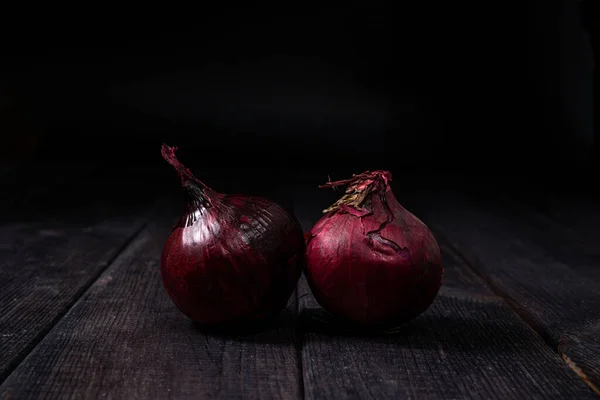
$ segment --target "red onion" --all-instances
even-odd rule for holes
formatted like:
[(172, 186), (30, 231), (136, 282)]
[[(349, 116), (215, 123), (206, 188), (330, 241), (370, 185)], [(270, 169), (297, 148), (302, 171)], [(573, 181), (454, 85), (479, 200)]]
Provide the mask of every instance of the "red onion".
[(321, 306), (333, 314), (359, 324), (374, 325), (406, 322), (424, 312), (432, 303), (440, 287), (443, 270), (440, 251), (437, 242), (426, 225), (399, 204), (390, 188), (391, 173), (386, 171), (368, 171), (347, 180), (328, 183), (320, 187), (334, 187), (347, 184), (346, 194), (325, 211), (325, 216), (306, 234), (307, 244), (306, 276), (314, 296)]
[(278, 204), (263, 198), (221, 194), (214, 191), (200, 181), (178, 161), (175, 155), (177, 148), (162, 145), (162, 155), (178, 172), (186, 198), (185, 211), (165, 243), (161, 259), (161, 273), (164, 286), (175, 304), (185, 315), (202, 325), (229, 324), (265, 319), (281, 311), (285, 306), (296, 285), (302, 270), (305, 247), (303, 233), (298, 221)]

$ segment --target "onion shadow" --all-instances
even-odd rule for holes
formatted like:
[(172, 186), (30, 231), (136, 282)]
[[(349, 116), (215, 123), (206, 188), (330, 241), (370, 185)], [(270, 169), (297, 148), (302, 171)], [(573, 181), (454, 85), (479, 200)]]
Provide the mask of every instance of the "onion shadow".
[[(548, 347), (542, 337), (538, 335), (504, 303), (500, 302), (484, 304), (486, 311), (495, 318), (479, 318), (483, 314), (461, 315), (445, 311), (439, 307), (433, 307), (425, 313), (410, 321), (400, 325), (383, 327), (364, 327), (341, 320), (319, 307), (304, 308), (299, 315), (299, 324), (303, 347), (310, 342), (329, 342), (333, 339), (345, 342), (354, 347), (363, 345), (374, 344), (416, 349), (429, 350), (442, 347), (448, 351), (465, 352), (477, 354), (484, 352), (515, 355), (530, 351), (537, 352)], [(466, 300), (465, 305), (473, 306), (473, 303)], [(454, 302), (462, 302), (455, 298)]]
[(242, 342), (250, 342), (260, 344), (286, 345), (297, 341), (298, 323), (298, 317), (296, 313), (285, 309), (281, 313), (273, 315), (265, 319), (257, 321), (244, 321), (235, 323), (206, 326), (190, 321), (192, 328), (199, 333), (220, 339), (231, 340)]

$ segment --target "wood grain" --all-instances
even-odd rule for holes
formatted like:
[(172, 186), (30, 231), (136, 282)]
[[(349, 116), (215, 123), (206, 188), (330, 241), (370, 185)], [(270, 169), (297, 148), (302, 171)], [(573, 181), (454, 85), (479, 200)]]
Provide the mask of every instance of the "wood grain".
[[(541, 337), (534, 331), (463, 262), (461, 258), (442, 242), (445, 271), (443, 287), (431, 308), (420, 317), (401, 327), (393, 334), (369, 335), (351, 331), (341, 326), (317, 305), (304, 279), (299, 286), (302, 338), (302, 360), (305, 397), (309, 399), (332, 399), (355, 398), (367, 399), (398, 398), (482, 399), (529, 398), (594, 398), (592, 391), (573, 373), (556, 352), (549, 348)], [(336, 199), (334, 194), (302, 187), (295, 200), (296, 213), (307, 230), (320, 216), (320, 211)]]
[(293, 313), (285, 312), (279, 322), (253, 333), (204, 333), (174, 307), (160, 281), (159, 260), (160, 252), (174, 220), (164, 216), (150, 224), (131, 245), (100, 277), (18, 368), (10, 376), (0, 388), (1, 398), (122, 398), (126, 399), (209, 398), (273, 398), (292, 399), (301, 397)]
[(532, 210), (548, 218), (562, 228), (562, 235), (567, 237), (570, 245), (587, 256), (594, 258), (597, 264), (600, 264), (600, 220), (600, 204), (599, 200), (588, 195), (573, 193), (552, 194), (548, 193), (532, 192), (534, 193), (521, 193), (511, 196), (511, 200), (522, 203)]
[(9, 196), (3, 199), (3, 222), (0, 227), (0, 381), (4, 380), (10, 372), (43, 337), (85, 290), (109, 264), (147, 220), (144, 203), (139, 202), (135, 208), (127, 211), (124, 216), (113, 206), (116, 201), (112, 192), (98, 190), (102, 182), (97, 179), (102, 170), (101, 166), (59, 164), (41, 168), (35, 165), (17, 170), (4, 181), (9, 189)]
[(143, 225), (146, 220), (140, 216), (133, 215), (125, 218), (103, 220), (89, 225), (78, 222), (55, 221), (34, 223), (17, 223), (0, 226), (0, 239), (2, 244), (0, 248), (0, 381), (10, 372), (91, 284)]
[[(498, 200), (485, 200), (491, 209), (503, 209), (511, 214), (513, 219), (518, 221), (520, 234), (550, 254), (554, 259), (567, 265), (582, 275), (588, 276), (595, 280), (600, 281), (600, 241), (595, 242), (574, 229), (568, 228), (558, 222), (547, 214), (542, 212), (529, 204), (521, 202), (518, 198), (511, 196), (498, 196)], [(581, 220), (585, 219), (583, 211), (579, 218)], [(593, 219), (594, 215), (590, 214), (589, 218)], [(587, 210), (583, 206), (581, 210)]]
[(575, 372), (599, 394), (600, 376), (598, 369), (598, 328), (600, 321), (600, 269), (574, 249), (569, 257), (563, 246), (552, 246), (552, 238), (544, 235), (534, 221), (514, 212), (512, 208), (484, 196), (473, 198), (456, 193), (439, 193), (435, 196), (417, 196), (409, 200), (414, 209), (439, 235), (443, 235), (493, 287), (496, 293), (501, 294), (529, 324), (544, 337), (554, 351), (565, 357)]
[[(577, 197), (572, 194), (546, 195), (538, 192), (536, 196), (502, 196), (503, 203), (522, 221), (527, 221), (527, 229), (521, 229), (521, 232), (526, 231), (533, 233), (532, 238), (546, 251), (553, 255), (555, 259), (568, 265), (582, 275), (588, 277), (600, 285), (600, 235), (593, 228), (593, 224), (600, 221), (600, 207), (587, 196)], [(600, 316), (590, 321), (582, 321), (582, 325), (573, 331), (566, 330), (558, 342), (558, 350), (562, 357), (578, 375), (600, 394), (598, 383), (600, 375), (600, 342)]]
[(60, 198), (64, 197), (64, 191), (77, 187), (77, 183), (90, 176), (101, 167), (82, 164), (76, 168), (63, 164), (51, 164), (42, 166), (36, 165), (29, 165), (12, 168), (0, 177), (0, 182), (2, 186), (3, 195), (0, 201), (0, 220), (5, 221), (10, 221), (30, 219), (34, 213), (39, 215), (38, 209), (43, 207), (48, 211), (48, 203), (52, 204), (54, 201), (53, 197), (60, 201)]

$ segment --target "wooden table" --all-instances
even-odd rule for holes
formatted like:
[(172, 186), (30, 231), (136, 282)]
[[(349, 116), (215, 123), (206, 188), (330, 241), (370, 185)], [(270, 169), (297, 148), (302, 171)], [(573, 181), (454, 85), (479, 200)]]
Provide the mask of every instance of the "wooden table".
[[(119, 186), (117, 200), (102, 192), (115, 183), (95, 170), (54, 167), (51, 183), (19, 185), (19, 181), (33, 182), (37, 172), (26, 170), (18, 180), (13, 169), (4, 169), (2, 224), (0, 228), (0, 399), (77, 398), (149, 398), (404, 399), (585, 399), (600, 396), (600, 206), (592, 200), (570, 196), (529, 194), (514, 195), (482, 190), (431, 190), (394, 186), (398, 200), (432, 227), (443, 251), (445, 270), (444, 285), (430, 310), (392, 334), (358, 334), (334, 325), (313, 298), (303, 278), (279, 321), (256, 332), (203, 333), (175, 308), (161, 285), (158, 255), (181, 206), (177, 200), (157, 198), (153, 184), (135, 185), (136, 179), (125, 178), (129, 184)], [(321, 176), (278, 187), (273, 196), (292, 209), (307, 230), (338, 194), (314, 188), (323, 180)]]

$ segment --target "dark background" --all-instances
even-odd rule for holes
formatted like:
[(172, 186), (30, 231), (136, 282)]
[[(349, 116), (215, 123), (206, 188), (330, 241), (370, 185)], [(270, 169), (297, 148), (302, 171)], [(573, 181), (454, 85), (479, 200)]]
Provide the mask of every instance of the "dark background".
[(18, 17), (3, 28), (3, 74), (0, 80), (1, 156), (4, 163), (89, 165), (97, 162), (113, 172), (135, 165), (160, 179), (169, 168), (160, 158), (161, 142), (179, 146), (181, 159), (201, 178), (216, 181), (234, 176), (251, 184), (311, 176), (340, 178), (368, 169), (389, 168), (397, 179), (422, 173), (440, 177), (451, 172), (492, 180), (499, 174), (563, 183), (572, 179), (588, 185), (594, 159), (593, 40), (599, 40), (584, 29), (598, 15), (591, 1), (585, 14), (579, 1), (538, 1), (507, 3), (437, 4), (352, 6), (254, 9), (246, 8), (176, 10), (177, 18), (117, 17), (119, 10), (108, 10), (108, 18), (95, 11), (67, 10), (38, 18)]

